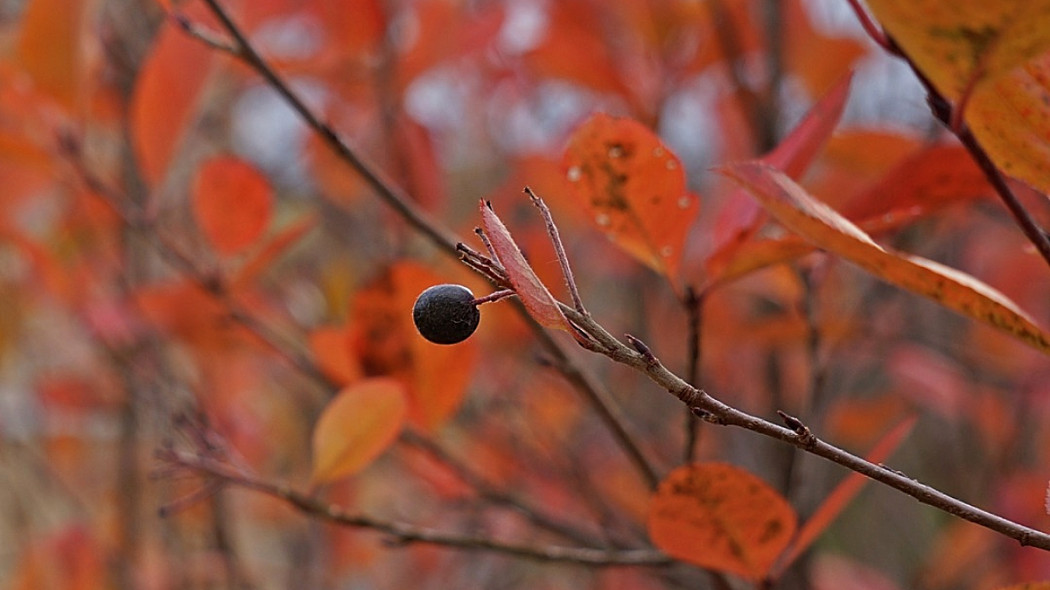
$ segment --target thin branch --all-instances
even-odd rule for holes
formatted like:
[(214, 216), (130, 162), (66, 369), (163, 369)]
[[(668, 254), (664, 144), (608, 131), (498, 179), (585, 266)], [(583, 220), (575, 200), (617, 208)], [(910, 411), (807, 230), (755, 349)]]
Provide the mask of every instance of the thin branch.
[(383, 201), (393, 208), (415, 229), (449, 252), (455, 252), (458, 241), (453, 233), (446, 229), (402, 191), (377, 167), (368, 161), (347, 144), (335, 130), (322, 120), (275, 70), (259, 54), (243, 32), (217, 0), (203, 0), (235, 43), (234, 54), (259, 74), (336, 153), (343, 160), (354, 168)]
[(907, 55), (899, 53), (919, 79), (927, 93), (928, 102), (935, 117), (957, 137), (980, 168), (1024, 234), (1048, 264), (1050, 264), (1050, 235), (1038, 225), (1007, 184), (1004, 176), (967, 126), (958, 121), (957, 111), (965, 105), (953, 106), (936, 88)]
[(957, 136), (970, 153), (989, 181), (1025, 235), (1038, 251), (1043, 258), (1050, 264), (1050, 237), (1045, 230), (1038, 225), (1007, 184), (1004, 177), (998, 168), (991, 160), (987, 153), (979, 143), (969, 128), (957, 133)]
[[(236, 43), (238, 49), (234, 54), (266, 80), (337, 155), (358, 172), (370, 187), (414, 228), (429, 239), (437, 246), (451, 255), (461, 257), (463, 249), (453, 233), (424, 211), (374, 166), (367, 162), (310, 108), (274, 69), (257, 52), (240, 29), (217, 0), (203, 0)], [(566, 375), (580, 390), (597, 411), (606, 426), (645, 479), (650, 488), (654, 488), (659, 479), (653, 466), (640, 450), (640, 444), (631, 433), (626, 418), (613, 399), (608, 395), (576, 365), (566, 353), (564, 347), (535, 322), (529, 322), (542, 345), (557, 358)], [(519, 312), (526, 320), (531, 320), (523, 306), (517, 305)]]
[(762, 151), (758, 148), (764, 143), (763, 138), (770, 127), (769, 118), (762, 107), (760, 98), (748, 82), (743, 60), (739, 36), (730, 14), (723, 0), (712, 0), (707, 3), (713, 21), (716, 38), (725, 59), (730, 80), (737, 91), (741, 108), (747, 118), (751, 131), (752, 141), (756, 151)]
[(614, 338), (592, 319), (582, 317), (566, 304), (561, 309), (572, 320), (609, 348), (610, 352), (606, 354), (612, 360), (632, 367), (644, 373), (654, 382), (674, 395), (688, 407), (697, 409), (712, 424), (735, 426), (791, 444), (807, 452), (824, 458), (900, 491), (926, 504), (1014, 539), (1022, 545), (1050, 550), (1050, 534), (1025, 526), (967, 503), (880, 464), (875, 464), (819, 439), (795, 418), (793, 424), (795, 429), (786, 428), (747, 413), (726, 404), (690, 384), (664, 366)]
[(675, 562), (657, 549), (610, 549), (548, 545), (535, 545), (500, 541), (487, 536), (452, 533), (398, 521), (388, 520), (358, 513), (352, 513), (341, 507), (323, 502), (315, 497), (299, 492), (286, 485), (272, 483), (231, 468), (224, 463), (195, 455), (168, 450), (161, 455), (161, 459), (176, 465), (239, 487), (256, 491), (280, 500), (307, 515), (341, 526), (373, 530), (388, 535), (395, 546), (421, 543), (458, 549), (488, 551), (543, 562), (561, 562), (595, 567), (618, 566), (638, 566), (661, 567), (670, 565)]
[[(700, 383), (700, 371), (702, 356), (702, 318), (706, 293), (697, 293), (692, 286), (686, 286), (684, 299), (682, 303), (686, 311), (688, 327), (688, 355), (686, 371), (686, 380), (690, 383), (696, 385)], [(695, 458), (695, 449), (698, 439), (700, 421), (690, 408), (686, 408), (685, 415), (685, 437), (683, 461), (687, 464), (692, 463)]]
[(556, 225), (550, 211), (545, 202), (534, 193), (531, 188), (525, 186), (524, 191), (529, 197), (532, 202), (540, 211), (555, 251), (575, 309), (583, 315), (589, 315), (583, 304), (572, 272), (570, 263), (567, 256)]
[(863, 29), (875, 43), (888, 52), (895, 55), (899, 55), (899, 50), (895, 44), (890, 41), (883, 30), (874, 21), (871, 16), (861, 4), (859, 0), (847, 0), (857, 17)]
[(583, 544), (600, 544), (595, 537), (584, 532), (574, 525), (552, 515), (546, 514), (531, 506), (514, 496), (499, 489), (462, 462), (454, 458), (436, 443), (412, 430), (406, 429), (400, 436), (401, 442), (419, 449), (440, 462), (459, 479), (471, 487), (482, 498), (494, 504), (510, 508), (518, 512), (535, 525), (572, 541)]

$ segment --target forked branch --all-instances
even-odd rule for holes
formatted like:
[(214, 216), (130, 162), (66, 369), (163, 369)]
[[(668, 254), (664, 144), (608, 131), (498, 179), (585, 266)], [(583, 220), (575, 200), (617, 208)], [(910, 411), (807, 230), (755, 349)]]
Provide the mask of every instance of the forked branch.
[(387, 535), (393, 545), (420, 543), (467, 550), (476, 550), (503, 554), (536, 561), (571, 563), (589, 566), (647, 566), (660, 567), (672, 564), (673, 560), (656, 549), (613, 549), (504, 542), (487, 536), (452, 533), (399, 521), (389, 520), (352, 512), (286, 486), (263, 480), (218, 460), (194, 454), (165, 448), (158, 456), (171, 467), (190, 471), (206, 478), (210, 485), (229, 484), (259, 492), (284, 502), (302, 513), (336, 525), (372, 530)]
[[(697, 388), (666, 368), (643, 342), (633, 338), (634, 346), (629, 346), (613, 336), (589, 315), (581, 312), (582, 301), (572, 305), (560, 304), (564, 315), (598, 344), (597, 350), (612, 360), (641, 371), (657, 384), (675, 396), (693, 412), (713, 424), (736, 426), (795, 446), (871, 478), (929, 505), (1014, 539), (1024, 545), (1050, 550), (1050, 535), (1025, 526), (971, 505), (886, 467), (869, 462), (818, 438), (805, 427), (789, 429), (732, 407)], [(411, 526), (355, 516), (288, 489), (234, 475), (227, 481), (277, 497), (305, 512), (345, 526), (367, 527), (386, 532), (405, 542), (427, 542), (467, 548), (496, 550), (526, 558), (603, 565), (663, 565), (669, 562), (661, 553), (647, 550), (627, 551), (556, 547), (539, 548), (520, 545), (503, 545), (490, 540), (456, 536)], [(456, 256), (462, 254), (452, 233), (420, 209), (374, 168), (365, 162), (293, 92), (285, 82), (259, 55), (216, 0), (204, 0), (234, 40), (232, 52), (265, 78), (346, 163), (360, 173), (373, 189), (414, 227), (447, 252)], [(1032, 222), (1024, 231), (1050, 263), (1050, 239)], [(540, 329), (540, 339), (561, 361), (569, 363), (564, 346)], [(637, 453), (638, 445), (624, 431), (617, 431), (620, 444)], [(602, 391), (587, 379), (574, 382), (585, 391)], [(992, 181), (1001, 195), (1006, 184)], [(1031, 220), (1021, 207), (1015, 214)], [(206, 466), (196, 466), (199, 471), (216, 471)], [(477, 259), (468, 265), (480, 271)], [(210, 475), (224, 478), (224, 473), (218, 470)], [(591, 401), (601, 405), (599, 395)]]

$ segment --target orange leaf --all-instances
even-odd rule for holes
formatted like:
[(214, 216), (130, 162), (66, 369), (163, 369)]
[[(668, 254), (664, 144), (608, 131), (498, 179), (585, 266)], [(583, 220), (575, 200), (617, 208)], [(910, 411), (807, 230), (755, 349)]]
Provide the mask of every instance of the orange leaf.
[(888, 282), (931, 299), (948, 308), (1009, 333), (1043, 352), (1050, 352), (1050, 338), (1006, 296), (972, 276), (929, 260), (883, 249), (858, 227), (808, 194), (783, 173), (760, 163), (745, 162), (727, 165), (722, 172), (748, 190), (781, 223), (819, 247), (844, 258)]
[(404, 386), (396, 380), (387, 378), (376, 378), (362, 381), (344, 388), (323, 410), (313, 431), (313, 469), (312, 480), (314, 484), (326, 483), (354, 474), (368, 465), (384, 451), (398, 436), (405, 420), (407, 407)]
[(411, 310), (416, 297), (427, 287), (450, 281), (417, 263), (401, 262), (390, 267), (385, 273), (355, 294), (350, 320), (351, 332), (351, 347), (365, 376), (394, 376), (406, 385), (409, 397), (409, 419), (422, 429), (433, 430), (442, 425), (458, 407), (471, 380), (477, 357), (477, 344), (474, 338), (449, 346), (437, 346), (428, 342), (417, 333), (411, 318)]
[(962, 106), (964, 120), (997, 166), (1007, 173), (1023, 180), (1046, 192), (1050, 189), (1050, 32), (1050, 0), (1001, 0), (994, 2), (979, 0), (869, 0), (867, 4), (886, 30), (936, 88), (957, 107)]
[[(144, 177), (152, 186), (164, 180), (169, 165), (196, 110), (197, 100), (205, 84), (216, 52), (190, 37), (166, 20), (162, 27), (136, 81), (130, 104), (130, 124), (133, 147)], [(194, 16), (201, 11), (188, 10), (193, 6), (187, 6), (189, 16)]]
[[(869, 480), (865, 475), (854, 472), (848, 475), (825, 499), (801, 528), (798, 534), (777, 564), (771, 576), (777, 577), (791, 565), (827, 528)], [(869, 462), (878, 464), (886, 461), (911, 432), (917, 419), (915, 415), (900, 422), (877, 442), (869, 454), (865, 457)]]
[(1028, 582), (999, 588), (998, 590), (1050, 590), (1050, 582)]
[(647, 528), (654, 544), (672, 556), (705, 568), (736, 574), (757, 581), (765, 576), (793, 536), (797, 526), (797, 516), (786, 500), (759, 478), (743, 469), (725, 463), (704, 463), (676, 468), (660, 485), (651, 502)]
[(38, 87), (53, 96), (66, 108), (71, 108), (77, 101), (79, 90), (78, 82), (82, 80), (81, 53), (81, 23), (86, 3), (80, 0), (33, 0), (26, 6), (21, 28), (21, 35), (18, 42), (18, 59), (24, 69), (31, 76)]
[(198, 170), (193, 189), (193, 208), (196, 219), (205, 236), (217, 251), (225, 255), (232, 255), (252, 245), (262, 234), (271, 219), (272, 191), (266, 177), (254, 167), (241, 159), (231, 156), (218, 156), (204, 162)]
[(480, 207), (483, 229), (500, 263), (506, 271), (509, 279), (518, 297), (535, 320), (545, 327), (565, 330), (574, 334), (573, 328), (563, 314), (554, 297), (540, 280), (526, 260), (505, 226), (487, 203), (482, 200)]
[(308, 339), (309, 347), (320, 370), (327, 378), (341, 385), (352, 383), (361, 377), (361, 369), (358, 365), (350, 347), (350, 335), (345, 326), (327, 326), (318, 328), (310, 332)]
[(252, 256), (238, 271), (232, 282), (235, 288), (248, 284), (265, 271), (276, 260), (313, 230), (317, 226), (318, 218), (312, 214), (307, 214), (290, 224), (272, 237), (260, 251)]
[(726, 284), (758, 270), (780, 263), (788, 262), (812, 252), (813, 248), (810, 244), (792, 236), (784, 239), (749, 241), (737, 244), (732, 248), (720, 249), (715, 252), (705, 261), (706, 275), (705, 289), (718, 285)]
[(535, 77), (541, 79), (561, 79), (597, 90), (625, 94), (629, 93), (618, 73), (615, 60), (603, 36), (602, 17), (608, 18), (607, 14), (586, 3), (576, 2), (558, 2), (551, 6), (549, 21), (542, 42), (524, 54), (524, 62)]
[(654, 133), (638, 122), (600, 113), (592, 116), (574, 132), (563, 158), (573, 197), (584, 203), (597, 226), (620, 247), (640, 261), (676, 282), (684, 247), (685, 239), (699, 211), (699, 199), (687, 190), (684, 172), (680, 160)]
[(811, 96), (817, 96), (845, 74), (865, 53), (864, 45), (854, 37), (833, 37), (826, 35), (812, 25), (810, 16), (803, 1), (796, 0), (784, 3), (783, 12), (786, 50), (784, 57), (786, 67), (804, 83)]

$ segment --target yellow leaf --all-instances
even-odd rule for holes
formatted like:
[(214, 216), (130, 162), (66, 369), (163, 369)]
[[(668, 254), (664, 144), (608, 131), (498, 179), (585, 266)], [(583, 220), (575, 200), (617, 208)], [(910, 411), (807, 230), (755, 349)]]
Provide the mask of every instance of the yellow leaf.
[(396, 438), (400, 432), (407, 413), (407, 405), (404, 387), (399, 381), (391, 378), (375, 378), (358, 382), (343, 389), (324, 409), (313, 431), (313, 471), (312, 480), (314, 484), (326, 483), (358, 472), (380, 455)]
[(868, 4), (877, 19), (940, 93), (957, 106), (964, 105), (964, 119), (988, 154), (1000, 169), (1035, 186), (1045, 192), (1050, 191), (1050, 34), (1050, 0), (868, 0)]
[(84, 6), (88, 3), (78, 0), (32, 0), (26, 8), (18, 45), (18, 59), (23, 68), (29, 73), (38, 87), (51, 95), (67, 108), (72, 108), (78, 99), (82, 57), (80, 49), (81, 39), (80, 32)]

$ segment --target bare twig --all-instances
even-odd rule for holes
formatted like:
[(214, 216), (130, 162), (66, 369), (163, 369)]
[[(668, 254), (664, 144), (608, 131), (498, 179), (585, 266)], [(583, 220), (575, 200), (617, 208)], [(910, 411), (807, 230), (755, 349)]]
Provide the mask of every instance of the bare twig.
[[(451, 255), (458, 257), (464, 253), (463, 248), (452, 232), (424, 211), (374, 166), (369, 163), (320, 118), (270, 65), (257, 52), (237, 25), (217, 0), (203, 0), (237, 44), (237, 50), (234, 54), (266, 80), (337, 155), (358, 172), (379, 197), (396, 211), (414, 228), (440, 248)], [(591, 379), (582, 377), (583, 372), (567, 354), (563, 346), (535, 322), (529, 322), (541, 344), (558, 359), (568, 378), (579, 388), (586, 400), (594, 406), (600, 417), (624, 451), (637, 467), (650, 487), (655, 487), (658, 477), (654, 468), (641, 451), (640, 444), (632, 435), (625, 416), (613, 399), (602, 391)], [(517, 305), (519, 312), (527, 319), (531, 319), (522, 306)]]
[[(729, 406), (687, 382), (656, 361), (619, 341), (591, 318), (580, 313), (574, 306), (561, 305), (563, 313), (599, 345), (594, 348), (611, 359), (641, 371), (710, 423), (736, 426), (788, 443), (876, 480), (911, 496), (924, 503), (1017, 540), (1022, 544), (1050, 550), (1050, 535), (1019, 524), (966, 503), (886, 467), (874, 464), (823, 441), (810, 433), (799, 433)], [(282, 499), (309, 514), (344, 525), (370, 528), (391, 534), (403, 542), (426, 542), (458, 547), (498, 551), (531, 559), (564, 561), (597, 565), (666, 565), (670, 560), (657, 553), (649, 551), (610, 551), (585, 548), (541, 547), (502, 544), (489, 539), (452, 535), (409, 525), (352, 515), (286, 488), (235, 474), (231, 481)], [(255, 51), (216, 0), (204, 0), (238, 44), (237, 55), (267, 80), (338, 154), (361, 174), (373, 189), (414, 227), (448, 252), (458, 255), (457, 242), (448, 231), (420, 209), (370, 165), (364, 162), (334, 131), (321, 121)], [(589, 381), (570, 360), (562, 346), (541, 329), (536, 332), (544, 346), (562, 363), (568, 377), (590, 396), (601, 390), (587, 385)], [(656, 480), (655, 472), (641, 454), (628, 433), (617, 429), (617, 422), (607, 413), (602, 416), (629, 454), (651, 482)], [(1041, 233), (1028, 236), (1035, 241), (1040, 238), (1047, 246), (1039, 249), (1050, 262), (1050, 240)], [(594, 396), (595, 407), (602, 413), (610, 411)]]
[(259, 54), (243, 32), (217, 0), (203, 0), (234, 42), (234, 54), (259, 74), (325, 142), (337, 155), (354, 169), (378, 195), (381, 199), (394, 209), (415, 229), (449, 252), (455, 252), (458, 241), (453, 233), (446, 229), (402, 191), (377, 167), (366, 160), (323, 120)]
[(515, 496), (499, 489), (467, 465), (453, 457), (433, 441), (407, 428), (399, 437), (403, 443), (418, 448), (445, 466), (459, 479), (474, 489), (479, 496), (492, 503), (510, 508), (518, 512), (535, 525), (577, 543), (594, 545), (600, 543), (595, 537), (584, 532), (578, 527), (552, 515), (546, 514), (524, 502)]
[(650, 379), (675, 396), (689, 408), (697, 408), (709, 423), (740, 427), (793, 445), (814, 455), (819, 456), (873, 479), (915, 498), (919, 501), (1014, 539), (1022, 545), (1050, 550), (1050, 535), (1020, 524), (967, 503), (909, 477), (898, 471), (868, 461), (821, 440), (800, 422), (794, 420), (791, 426), (801, 426), (797, 430), (786, 428), (747, 413), (726, 404), (688, 383), (658, 362), (654, 364), (651, 359), (625, 344), (619, 342), (592, 319), (580, 317), (568, 305), (562, 305), (563, 313), (611, 349), (607, 356), (613, 360), (632, 367), (646, 374)]
[(883, 30), (874, 21), (871, 16), (861, 4), (859, 0), (847, 0), (857, 17), (864, 30), (875, 43), (888, 52), (895, 55), (899, 55), (899, 50), (896, 45), (889, 40)]
[(516, 292), (510, 289), (502, 289), (493, 292), (487, 295), (475, 298), (472, 302), (475, 306), (498, 301), (516, 295)]
[(570, 563), (595, 567), (618, 566), (639, 566), (662, 567), (672, 564), (673, 560), (656, 549), (612, 549), (528, 544), (505, 542), (487, 536), (452, 533), (406, 523), (351, 512), (295, 490), (288, 486), (272, 483), (231, 468), (225, 463), (196, 455), (168, 450), (161, 456), (163, 460), (208, 477), (217, 479), (242, 488), (253, 490), (283, 501), (303, 513), (340, 526), (368, 529), (389, 535), (395, 545), (421, 543), (466, 550), (477, 550), (503, 554), (537, 561)]
[(583, 315), (589, 315), (583, 304), (572, 272), (570, 263), (567, 256), (556, 225), (550, 211), (545, 202), (534, 193), (531, 188), (525, 186), (524, 191), (529, 197), (532, 202), (540, 211), (552, 243), (571, 297), (576, 310)]
[[(703, 309), (706, 293), (699, 293), (691, 286), (687, 286), (682, 304), (686, 311), (688, 327), (688, 355), (686, 371), (686, 379), (690, 384), (698, 385), (700, 381), (700, 370), (702, 358), (702, 325)], [(685, 463), (694, 462), (700, 422), (691, 409), (687, 408), (685, 414), (685, 420), (686, 432), (683, 457)]]

